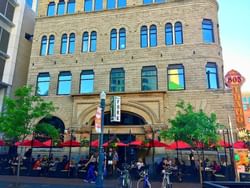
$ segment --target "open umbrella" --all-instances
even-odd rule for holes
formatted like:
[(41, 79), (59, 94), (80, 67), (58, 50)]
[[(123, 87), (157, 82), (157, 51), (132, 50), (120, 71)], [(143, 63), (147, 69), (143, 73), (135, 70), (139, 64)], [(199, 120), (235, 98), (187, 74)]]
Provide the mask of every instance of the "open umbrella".
[(151, 140), (151, 141), (143, 146), (148, 147), (163, 147), (167, 148), (170, 146), (166, 144), (157, 140)]
[(169, 147), (165, 149), (188, 149), (192, 148), (189, 144), (183, 141), (179, 140), (179, 141), (172, 142), (169, 146)]
[(221, 147), (227, 148), (231, 146), (229, 143), (223, 140), (221, 140), (216, 144), (212, 144), (210, 147), (220, 146)]
[(234, 143), (233, 146), (235, 149), (246, 149), (247, 148), (246, 144), (242, 141), (238, 141)]
[(60, 144), (61, 147), (80, 147), (80, 142), (72, 140), (67, 140), (69, 141), (66, 141)]
[(53, 143), (51, 139), (48, 140), (44, 142), (43, 143), (44, 147), (52, 147), (53, 145)]
[(95, 140), (90, 143), (91, 147), (98, 147), (99, 145), (99, 140), (97, 140), (99, 139)]
[(131, 146), (143, 146), (143, 141), (139, 140), (136, 140), (131, 142), (128, 144)]
[(25, 140), (21, 142), (16, 142), (15, 145), (16, 146), (32, 147), (44, 147), (44, 144), (43, 143), (39, 141), (34, 139), (35, 140)]
[(0, 140), (0, 146), (4, 146), (5, 144), (6, 143), (2, 140)]
[[(120, 142), (115, 142), (115, 146), (120, 147), (124, 147), (129, 145), (122, 142), (118, 141)], [(103, 146), (103, 147), (107, 147), (112, 143), (108, 141), (109, 142), (104, 143)]]

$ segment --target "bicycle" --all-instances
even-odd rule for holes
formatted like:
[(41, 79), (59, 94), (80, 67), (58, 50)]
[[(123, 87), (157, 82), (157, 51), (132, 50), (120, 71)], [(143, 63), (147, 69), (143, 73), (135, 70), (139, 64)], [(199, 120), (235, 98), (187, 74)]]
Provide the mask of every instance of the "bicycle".
[(137, 181), (137, 188), (151, 188), (151, 184), (149, 180), (148, 170), (144, 170), (146, 169), (142, 170), (139, 174), (141, 178)]
[(162, 170), (163, 176), (161, 188), (172, 188), (172, 185), (170, 181), (170, 176), (172, 173), (170, 168), (166, 168), (168, 169)]
[(119, 182), (118, 184), (118, 188), (132, 188), (132, 182), (129, 171), (130, 167), (129, 165), (124, 165), (124, 169), (123, 170), (117, 169), (118, 172), (120, 172)]

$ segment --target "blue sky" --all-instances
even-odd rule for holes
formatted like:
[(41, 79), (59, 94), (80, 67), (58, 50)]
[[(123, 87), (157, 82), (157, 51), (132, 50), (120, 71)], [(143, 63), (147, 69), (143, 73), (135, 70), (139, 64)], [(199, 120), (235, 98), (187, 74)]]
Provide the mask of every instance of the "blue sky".
[(223, 54), (225, 70), (225, 75), (229, 70), (234, 69), (238, 71), (246, 78), (246, 82), (242, 85), (242, 91), (250, 91), (250, 0), (217, 0), (219, 4), (219, 13), (220, 35), (223, 50)]

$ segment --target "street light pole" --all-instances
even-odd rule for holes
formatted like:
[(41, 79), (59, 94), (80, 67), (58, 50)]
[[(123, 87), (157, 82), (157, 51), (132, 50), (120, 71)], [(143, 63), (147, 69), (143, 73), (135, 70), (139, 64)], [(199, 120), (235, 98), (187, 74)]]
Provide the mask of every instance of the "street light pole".
[(101, 133), (99, 135), (99, 147), (98, 145), (99, 152), (98, 169), (98, 174), (96, 184), (96, 188), (103, 188), (103, 169), (104, 163), (103, 165), (104, 159), (103, 142), (103, 138), (104, 122), (104, 116), (105, 106), (106, 94), (103, 90), (100, 95), (100, 99), (101, 115)]

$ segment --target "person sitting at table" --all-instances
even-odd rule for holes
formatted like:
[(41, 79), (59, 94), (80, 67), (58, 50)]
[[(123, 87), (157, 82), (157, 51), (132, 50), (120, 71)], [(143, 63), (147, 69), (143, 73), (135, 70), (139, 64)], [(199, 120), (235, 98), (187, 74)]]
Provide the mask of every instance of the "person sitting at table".
[(219, 173), (221, 169), (220, 165), (216, 163), (218, 162), (214, 161), (213, 160), (212, 169), (214, 174)]
[(38, 155), (37, 158), (34, 163), (32, 169), (35, 170), (41, 170), (41, 168), (42, 160), (40, 155)]
[(15, 156), (11, 158), (8, 162), (11, 166), (12, 171), (13, 175), (15, 175), (17, 170), (18, 162), (18, 156)]

